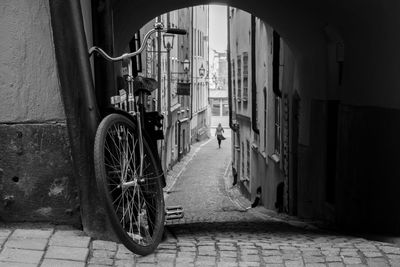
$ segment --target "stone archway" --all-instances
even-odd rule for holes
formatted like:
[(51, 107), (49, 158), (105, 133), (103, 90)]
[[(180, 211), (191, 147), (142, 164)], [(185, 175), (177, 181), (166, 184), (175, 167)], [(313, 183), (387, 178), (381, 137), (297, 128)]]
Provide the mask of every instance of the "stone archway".
[[(400, 53), (396, 50), (400, 43), (400, 36), (396, 33), (400, 25), (400, 19), (395, 15), (400, 9), (400, 4), (394, 0), (381, 3), (374, 1), (364, 1), (362, 6), (346, 1), (320, 1), (312, 0), (300, 2), (296, 1), (218, 1), (218, 4), (227, 4), (246, 11), (256, 16), (276, 29), (292, 50), (295, 59), (296, 89), (301, 91), (302, 102), (301, 107), (303, 113), (299, 120), (299, 141), (303, 147), (308, 147), (309, 151), (298, 156), (307, 159), (307, 164), (312, 165), (319, 156), (326, 157), (327, 152), (320, 148), (325, 139), (327, 118), (319, 115), (326, 111), (328, 101), (339, 101), (337, 128), (339, 142), (335, 153), (338, 153), (337, 177), (339, 197), (335, 210), (340, 224), (355, 226), (373, 215), (374, 218), (366, 228), (374, 228), (372, 221), (376, 223), (383, 206), (384, 218), (392, 218), (380, 223), (398, 231), (395, 221), (400, 222), (400, 216), (391, 216), (389, 207), (385, 203), (398, 203), (398, 192), (394, 189), (400, 182), (394, 178), (400, 172), (393, 160), (400, 146), (394, 137), (399, 132), (399, 128), (385, 123), (383, 132), (376, 129), (383, 127), (382, 121), (388, 119), (394, 123), (400, 115), (399, 107), (400, 93), (395, 89), (400, 87), (400, 83), (395, 70), (399, 69)], [(168, 11), (186, 7), (188, 2), (182, 0), (175, 0), (166, 2), (116, 1), (113, 6), (114, 40), (114, 51), (118, 53), (126, 44), (132, 30), (137, 29), (151, 18)], [(309, 167), (304, 176), (313, 176), (314, 182), (307, 185), (322, 183), (324, 175), (322, 170), (316, 171)], [(214, 1), (192, 1), (191, 5), (210, 4)], [(370, 199), (369, 207), (361, 210), (363, 199)], [(390, 144), (380, 145), (374, 140), (387, 140), (390, 139)], [(322, 207), (325, 201), (318, 193), (316, 197)], [(339, 73), (333, 72), (330, 67), (339, 64)], [(368, 151), (375, 155), (387, 155), (384, 157), (367, 157)], [(378, 188), (381, 193), (372, 199), (369, 198)], [(375, 178), (383, 176), (385, 182), (377, 182)], [(358, 204), (348, 205), (355, 199)], [(367, 161), (370, 168), (364, 168)], [(372, 138), (371, 131), (376, 135)]]
[[(339, 144), (338, 153), (345, 157), (339, 161), (340, 187), (358, 195), (358, 199), (368, 198), (371, 194), (369, 184), (377, 186), (386, 197), (385, 203), (398, 203), (396, 188), (399, 182), (394, 179), (399, 172), (393, 156), (400, 147), (397, 143), (392, 146), (372, 146), (372, 155), (388, 155), (376, 160), (372, 157), (366, 157), (367, 153), (361, 153), (369, 143), (371, 129), (380, 138), (385, 139), (396, 136), (399, 130), (394, 123), (389, 126), (381, 123), (389, 117), (393, 122), (400, 116), (399, 105), (400, 94), (397, 89), (400, 85), (397, 73), (400, 54), (397, 48), (400, 44), (400, 36), (394, 33), (400, 26), (400, 20), (396, 14), (400, 4), (395, 0), (379, 3), (373, 0), (365, 2), (362, 7), (344, 1), (324, 3), (314, 0), (298, 3), (298, 1), (252, 1), (218, 1), (244, 10), (258, 17), (276, 29), (292, 49), (296, 61), (295, 66), (296, 78), (295, 89), (301, 89), (304, 98), (318, 100), (341, 99), (338, 137), (346, 141)], [(107, 7), (112, 20), (113, 53), (118, 54), (128, 42), (133, 32), (140, 28), (145, 22), (162, 13), (188, 6), (187, 0), (159, 1), (147, 1), (110, 0)], [(329, 72), (326, 68), (328, 64), (328, 55), (327, 42), (334, 39), (338, 36), (342, 39), (346, 51), (344, 61), (343, 86), (333, 86)], [(310, 102), (302, 102), (304, 115), (299, 120), (299, 142), (304, 146), (313, 146), (310, 139), (312, 114)], [(88, 92), (93, 89), (89, 86), (83, 94), (83, 109), (79, 107), (66, 107), (67, 118), (75, 118), (75, 122), (68, 127), (78, 127), (80, 131), (84, 130), (79, 118), (80, 114), (77, 110), (92, 108), (93, 98)], [(357, 220), (351, 223), (352, 212), (357, 210), (357, 206), (348, 207), (347, 203), (351, 200), (347, 195), (338, 202), (338, 213), (343, 219), (344, 224), (361, 222), (365, 214), (355, 214)], [(88, 61), (79, 59), (83, 54), (71, 52), (76, 58), (74, 68), (81, 66), (85, 71), (78, 74), (82, 79), (74, 80), (78, 88), (84, 88), (91, 79)], [(63, 43), (55, 37), (56, 50), (60, 47), (78, 48), (83, 53), (87, 47), (81, 39), (83, 31), (82, 24), (76, 24), (79, 39), (74, 42)], [(72, 71), (66, 74), (60, 72), (62, 86), (67, 92), (71, 82), (76, 76), (76, 72)], [(385, 206), (379, 195), (371, 200), (372, 214)], [(50, 2), (54, 8), (61, 12), (64, 5), (55, 0)], [(378, 132), (370, 119), (386, 127), (386, 131)], [(357, 178), (362, 175), (364, 180), (363, 189), (357, 190)], [(377, 175), (384, 176), (387, 182), (377, 184), (374, 179)], [(391, 220), (385, 220), (393, 227), (400, 219), (398, 214)], [(190, 1), (190, 5), (210, 4), (214, 1)], [(71, 64), (71, 58), (56, 58), (59, 63)], [(385, 208), (384, 215), (390, 219), (390, 208)], [(75, 9), (71, 13), (73, 21), (79, 11)], [(68, 33), (63, 32), (58, 38), (68, 38)], [(313, 159), (313, 154), (304, 155), (309, 160)], [(368, 171), (364, 167), (366, 163), (373, 169)], [(87, 137), (80, 136), (80, 141), (84, 143)], [(82, 175), (89, 179), (90, 171)], [(311, 172), (304, 175), (319, 175)], [(349, 178), (354, 184), (348, 184)]]

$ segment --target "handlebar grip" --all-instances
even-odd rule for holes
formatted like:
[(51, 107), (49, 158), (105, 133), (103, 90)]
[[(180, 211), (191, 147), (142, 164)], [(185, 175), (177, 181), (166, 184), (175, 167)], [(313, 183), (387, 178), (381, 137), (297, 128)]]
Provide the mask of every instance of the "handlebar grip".
[(167, 29), (166, 33), (176, 34), (183, 35), (187, 34), (187, 31), (184, 29), (174, 28), (170, 28), (168, 29)]

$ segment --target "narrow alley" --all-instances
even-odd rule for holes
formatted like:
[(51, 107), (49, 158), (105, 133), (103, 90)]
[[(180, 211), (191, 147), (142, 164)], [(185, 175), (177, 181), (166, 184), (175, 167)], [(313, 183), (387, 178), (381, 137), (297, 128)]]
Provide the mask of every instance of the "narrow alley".
[(400, 266), (400, 126), (400, 1), (293, 0), (147, 1), (117, 0), (4, 0), (0, 9), (0, 260), (0, 266), (62, 267), (147, 266), (228, 266), (321, 267)]

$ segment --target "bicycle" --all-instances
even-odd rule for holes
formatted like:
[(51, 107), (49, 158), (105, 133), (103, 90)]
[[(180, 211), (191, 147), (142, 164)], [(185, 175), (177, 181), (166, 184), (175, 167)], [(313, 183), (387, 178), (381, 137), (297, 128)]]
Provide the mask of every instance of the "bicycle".
[[(154, 139), (163, 139), (162, 124), (163, 116), (158, 112), (146, 112), (144, 103), (147, 94), (155, 89), (154, 80), (143, 78), (134, 78), (128, 75), (126, 79), (128, 85), (129, 95), (133, 94), (134, 100), (129, 103), (131, 110), (127, 112), (116, 108), (111, 108), (104, 117), (98, 127), (95, 138), (94, 151), (94, 163), (97, 186), (111, 224), (118, 238), (128, 249), (137, 254), (144, 255), (152, 253), (157, 247), (161, 240), (164, 231), (165, 217), (164, 197), (162, 189), (165, 185), (165, 179)], [(95, 46), (89, 49), (89, 56), (96, 52), (107, 60), (116, 61), (127, 59), (137, 55), (143, 51), (148, 38), (155, 32), (161, 32), (173, 34), (186, 34), (186, 30), (174, 28), (164, 29), (163, 23), (156, 23), (153, 29), (146, 34), (140, 47), (137, 51), (124, 54), (118, 57), (111, 57), (101, 49)]]

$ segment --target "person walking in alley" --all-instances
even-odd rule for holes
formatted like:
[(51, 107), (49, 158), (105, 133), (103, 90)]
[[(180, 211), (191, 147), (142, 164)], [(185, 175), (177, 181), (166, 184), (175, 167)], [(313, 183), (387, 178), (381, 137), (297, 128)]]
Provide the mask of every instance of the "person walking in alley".
[(226, 139), (225, 138), (223, 135), (224, 130), (222, 126), (221, 127), (221, 123), (219, 123), (217, 128), (216, 129), (215, 135), (217, 136), (217, 137), (219, 148), (221, 148), (221, 141)]

